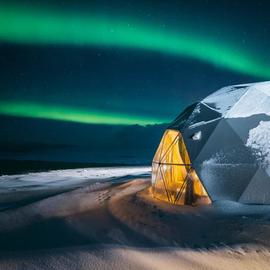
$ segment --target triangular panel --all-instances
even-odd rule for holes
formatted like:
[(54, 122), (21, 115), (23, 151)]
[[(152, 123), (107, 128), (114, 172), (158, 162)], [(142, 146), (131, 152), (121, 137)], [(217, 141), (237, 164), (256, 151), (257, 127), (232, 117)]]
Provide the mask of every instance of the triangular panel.
[(256, 165), (250, 162), (251, 159), (250, 152), (239, 137), (225, 120), (221, 120), (211, 135), (193, 164), (196, 171), (206, 189), (213, 200), (223, 199), (230, 200), (237, 200), (244, 190), (257, 169)]
[(240, 138), (245, 145), (246, 143), (249, 135), (249, 131), (257, 127), (261, 121), (270, 121), (270, 116), (264, 115), (254, 115), (252, 116), (251, 116), (243, 118), (225, 118), (226, 121)]
[(210, 200), (195, 171), (191, 166), (189, 156), (182, 136), (180, 132), (173, 130), (167, 130), (164, 135), (153, 161), (152, 170), (152, 177), (153, 193), (156, 198), (174, 203), (181, 204), (210, 203)]
[[(182, 135), (183, 135), (184, 140), (192, 163), (194, 162), (200, 153), (202, 149), (207, 142), (209, 138), (218, 124), (221, 120), (222, 119), (214, 119), (216, 120), (210, 122), (206, 124), (199, 125), (189, 128), (185, 129)], [(198, 133), (199, 132), (201, 133), (201, 137), (198, 141), (193, 139), (194, 134)]]
[(170, 200), (165, 184), (162, 173), (160, 165), (156, 164), (153, 163), (152, 170), (152, 184), (153, 194), (156, 198), (167, 201), (171, 201)]
[(245, 190), (239, 199), (239, 202), (243, 203), (264, 204), (270, 204), (270, 178), (269, 176), (263, 168), (260, 168), (256, 173)]

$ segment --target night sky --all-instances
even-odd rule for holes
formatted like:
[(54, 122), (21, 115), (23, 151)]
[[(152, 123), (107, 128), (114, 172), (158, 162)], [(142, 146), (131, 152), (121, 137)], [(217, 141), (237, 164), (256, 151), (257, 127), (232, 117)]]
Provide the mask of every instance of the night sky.
[(1, 126), (0, 143), (2, 150), (0, 154), (2, 158), (80, 161), (89, 162), (95, 161), (99, 151), (99, 160), (114, 161), (129, 159), (136, 160), (143, 160), (144, 152), (148, 162), (164, 129), (163, 123), (169, 123), (188, 105), (226, 85), (268, 80), (270, 76), (270, 38), (269, 1), (213, 1), (209, 0), (179, 1), (118, 1), (104, 1), (24, 1), (0, 1), (0, 61), (1, 65), (0, 88), (0, 116)]

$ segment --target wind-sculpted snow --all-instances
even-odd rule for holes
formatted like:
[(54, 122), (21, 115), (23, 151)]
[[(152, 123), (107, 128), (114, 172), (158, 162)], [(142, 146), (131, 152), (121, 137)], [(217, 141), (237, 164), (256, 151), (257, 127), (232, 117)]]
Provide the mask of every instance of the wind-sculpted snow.
[(267, 168), (268, 173), (270, 174), (270, 121), (261, 121), (257, 127), (252, 129), (249, 132), (249, 136), (246, 145), (254, 150), (258, 159), (262, 162), (262, 164), (266, 166)]

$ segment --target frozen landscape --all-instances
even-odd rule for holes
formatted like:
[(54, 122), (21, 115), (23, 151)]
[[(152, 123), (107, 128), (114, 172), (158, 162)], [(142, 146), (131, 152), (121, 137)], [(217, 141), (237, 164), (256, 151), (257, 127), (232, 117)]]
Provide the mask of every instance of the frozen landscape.
[[(217, 202), (211, 205), (198, 207), (184, 206), (174, 206), (152, 198), (150, 184), (150, 167), (122, 167), (120, 168), (102, 168), (65, 170), (0, 177), (1, 198), (6, 198), (8, 192), (26, 193), (30, 200), (17, 201), (15, 205), (9, 200), (9, 209), (0, 211), (0, 269), (143, 269), (265, 269), (269, 269), (270, 251), (269, 241), (270, 233), (270, 206), (244, 205), (227, 201)], [(46, 198), (40, 196), (39, 189), (57, 192), (48, 194)], [(65, 190), (60, 189), (64, 184)]]
[(19, 175), (4, 175), (0, 176), (0, 209), (8, 208), (40, 199), (51, 195), (60, 193), (88, 185), (98, 185), (105, 182), (113, 182), (122, 181), (122, 177), (126, 180), (131, 177), (138, 176), (149, 176), (151, 171), (151, 167), (106, 167), (102, 168), (91, 168), (59, 170), (54, 170), (42, 172), (21, 174)]
[(49, 269), (96, 270), (137, 270), (141, 269), (166, 270), (270, 270), (270, 22), (269, 17), (270, 1), (204, 0), (122, 0), (82, 1), (0, 0), (0, 90), (0, 270), (45, 270)]

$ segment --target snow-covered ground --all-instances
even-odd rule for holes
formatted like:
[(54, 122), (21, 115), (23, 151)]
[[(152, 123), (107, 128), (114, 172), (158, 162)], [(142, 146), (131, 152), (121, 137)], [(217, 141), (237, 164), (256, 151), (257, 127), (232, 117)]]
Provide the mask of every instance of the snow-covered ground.
[(150, 177), (151, 167), (133, 166), (135, 167), (112, 167), (90, 168), (78, 169), (56, 170), (42, 172), (21, 174), (19, 175), (4, 175), (0, 176), (0, 209), (10, 208), (22, 202), (32, 200), (37, 200), (43, 197), (51, 196), (51, 195), (63, 192), (88, 185), (92, 185), (97, 183), (125, 181), (129, 178), (140, 177)]
[(78, 169), (56, 170), (45, 172), (30, 173), (17, 175), (6, 175), (0, 176), (0, 192), (12, 190), (16, 189), (17, 190), (28, 188), (34, 189), (40, 187), (66, 187), (69, 185), (79, 185), (86, 182), (93, 181), (107, 181), (111, 179), (127, 176), (150, 175), (151, 171), (151, 167), (103, 167), (101, 168), (90, 168)]
[(270, 218), (269, 214), (270, 206), (253, 206), (230, 202), (220, 202), (203, 207), (177, 206), (156, 200), (151, 196), (150, 179), (139, 178), (120, 183), (110, 181), (84, 187), (28, 204), (18, 208), (0, 212), (0, 269), (58, 269), (193, 269), (207, 269), (211, 270), (244, 269), (270, 269)]

